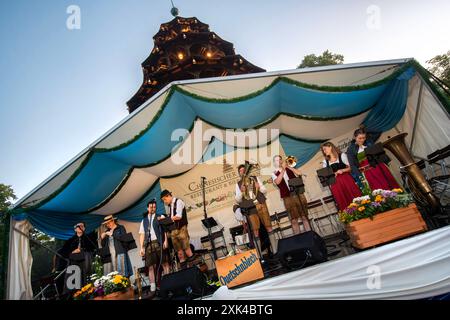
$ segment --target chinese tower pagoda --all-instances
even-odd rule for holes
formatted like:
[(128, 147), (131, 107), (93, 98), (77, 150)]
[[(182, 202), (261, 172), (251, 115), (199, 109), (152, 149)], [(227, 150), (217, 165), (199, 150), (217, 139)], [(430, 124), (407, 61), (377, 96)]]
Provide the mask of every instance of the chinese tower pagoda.
[(196, 18), (184, 18), (178, 16), (178, 10), (174, 6), (171, 11), (174, 16), (172, 21), (162, 24), (158, 32), (154, 37), (154, 47), (149, 56), (142, 64), (143, 74), (143, 83), (136, 93), (127, 103), (130, 114), (147, 100), (170, 82), (180, 80), (212, 77), (263, 72), (266, 71), (252, 64), (235, 52), (233, 44), (222, 39), (216, 34), (210, 31), (209, 26), (203, 23)]

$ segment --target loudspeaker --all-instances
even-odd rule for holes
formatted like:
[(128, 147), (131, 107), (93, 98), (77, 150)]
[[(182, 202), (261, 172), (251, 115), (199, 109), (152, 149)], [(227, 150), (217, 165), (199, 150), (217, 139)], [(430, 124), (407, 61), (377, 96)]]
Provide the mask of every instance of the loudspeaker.
[(195, 266), (190, 268), (184, 269), (180, 271), (163, 276), (161, 280), (160, 291), (160, 297), (164, 299), (182, 298), (187, 299), (199, 297), (203, 295), (206, 292), (207, 284), (205, 276), (202, 274), (198, 267)]
[(278, 245), (278, 250), (275, 258), (279, 259), (283, 265), (288, 268), (292, 268), (310, 266), (322, 262), (327, 261), (327, 251), (325, 242), (315, 231), (309, 231), (303, 233), (279, 240)]

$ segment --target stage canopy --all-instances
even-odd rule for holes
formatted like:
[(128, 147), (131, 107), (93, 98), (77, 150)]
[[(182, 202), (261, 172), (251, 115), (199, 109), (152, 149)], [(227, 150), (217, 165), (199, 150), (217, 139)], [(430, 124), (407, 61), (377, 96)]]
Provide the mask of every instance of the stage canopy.
[[(408, 132), (407, 143), (415, 158), (424, 158), (428, 154), (450, 144), (449, 103), (431, 83), (425, 69), (412, 59), (391, 60), (321, 67), (174, 82), (167, 86), (15, 204), (11, 220), (8, 267), (8, 299), (31, 299), (33, 295), (31, 287), (31, 270), (32, 258), (27, 235), (32, 226), (56, 238), (66, 239), (72, 236), (74, 223), (87, 221), (88, 231), (96, 230), (105, 215), (114, 214), (137, 236), (138, 224), (146, 210), (146, 203), (153, 198), (158, 199), (162, 186), (174, 186), (191, 174), (197, 179), (204, 174), (205, 168), (212, 168), (208, 161), (242, 150), (267, 149), (277, 143), (285, 153), (298, 157), (298, 167), (309, 176), (305, 180), (309, 194), (308, 200), (323, 199), (326, 193), (315, 178), (315, 171), (322, 158), (318, 148), (322, 142), (330, 140), (344, 148), (350, 140), (352, 131), (363, 123), (371, 130), (383, 132), (382, 138), (402, 132)], [(279, 129), (280, 136), (268, 135), (257, 140), (257, 144), (251, 140), (225, 139), (229, 129), (244, 129), (246, 133), (258, 128)], [(174, 164), (172, 154), (198, 148), (190, 163)], [(221, 219), (224, 226), (231, 227), (236, 223), (229, 207), (224, 207), (214, 214)], [(269, 212), (281, 212), (282, 203), (274, 187), (268, 198)], [(201, 214), (190, 215), (190, 235), (202, 236)], [(226, 196), (233, 202), (234, 180), (230, 179)], [(133, 258), (135, 266), (143, 262), (135, 251)], [(159, 202), (159, 214), (165, 207)], [(175, 128), (182, 134), (173, 135)]]
[[(13, 219), (18, 221), (27, 219), (33, 226), (50, 235), (65, 240), (73, 234), (73, 225), (79, 221), (86, 221), (90, 230), (96, 228), (106, 214), (117, 214), (121, 220), (140, 221), (147, 202), (153, 198), (159, 199), (160, 187), (159, 178), (172, 177), (188, 171), (197, 163), (217, 155), (217, 142), (223, 145), (222, 152), (237, 148), (259, 147), (237, 142), (226, 145), (219, 140), (225, 136), (224, 129), (276, 128), (280, 130), (279, 141), (286, 153), (297, 156), (299, 167), (311, 159), (319, 150), (320, 143), (343, 134), (363, 123), (370, 129), (384, 132), (393, 128), (404, 116), (409, 93), (409, 82), (421, 67), (412, 58), (385, 61), (300, 69), (281, 72), (273, 72), (175, 82), (166, 87), (23, 198), (15, 205)], [(174, 165), (170, 158), (171, 152), (196, 139), (194, 131), (215, 128), (217, 134), (201, 141), (203, 155), (189, 164)], [(187, 130), (185, 136), (175, 141), (171, 137), (173, 130), (181, 128)], [(259, 145), (272, 143), (269, 136), (265, 141), (258, 141)], [(444, 127), (449, 123), (447, 119), (433, 119), (444, 123)], [(216, 144), (215, 154), (210, 153), (211, 144)], [(448, 141), (448, 130), (444, 130), (445, 141)], [(158, 210), (165, 210), (161, 204)]]

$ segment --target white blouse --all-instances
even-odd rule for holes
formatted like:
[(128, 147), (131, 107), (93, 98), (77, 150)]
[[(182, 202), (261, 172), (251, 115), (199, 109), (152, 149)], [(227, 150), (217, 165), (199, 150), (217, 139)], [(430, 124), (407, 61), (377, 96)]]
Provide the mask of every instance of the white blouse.
[[(349, 166), (349, 163), (348, 158), (346, 154), (347, 153), (341, 153), (341, 158), (342, 162), (348, 166)], [(339, 157), (336, 160), (336, 161), (331, 162), (330, 160), (329, 162), (330, 167), (332, 165), (330, 164), (337, 163), (339, 162)], [(324, 168), (328, 166), (327, 165), (325, 158), (322, 162), (322, 164)]]
[(368, 146), (362, 145), (364, 146), (359, 146), (358, 153), (360, 153), (364, 151), (367, 147)]

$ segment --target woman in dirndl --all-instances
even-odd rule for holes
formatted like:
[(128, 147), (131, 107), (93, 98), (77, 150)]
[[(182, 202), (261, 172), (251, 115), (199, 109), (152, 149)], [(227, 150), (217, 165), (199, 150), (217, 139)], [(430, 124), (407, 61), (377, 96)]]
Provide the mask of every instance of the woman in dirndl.
[(350, 173), (351, 170), (348, 159), (346, 154), (340, 152), (339, 148), (330, 142), (326, 142), (321, 145), (321, 149), (324, 159), (322, 163), (324, 168), (329, 166), (333, 171), (336, 178), (336, 182), (330, 186), (331, 191), (339, 210), (343, 210), (352, 202), (354, 198), (361, 196), (361, 192)]

